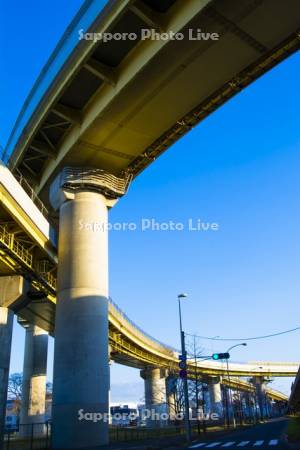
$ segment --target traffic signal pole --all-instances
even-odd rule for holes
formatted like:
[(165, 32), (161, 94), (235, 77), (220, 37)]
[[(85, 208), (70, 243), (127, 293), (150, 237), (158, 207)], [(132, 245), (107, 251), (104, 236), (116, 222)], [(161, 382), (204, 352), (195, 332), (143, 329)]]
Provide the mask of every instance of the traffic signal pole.
[(187, 442), (191, 442), (191, 432), (189, 416), (189, 406), (188, 385), (186, 367), (187, 355), (185, 345), (185, 337), (184, 332), (182, 328), (182, 324), (181, 307), (180, 298), (184, 298), (182, 297), (187, 295), (183, 294), (178, 296), (179, 315), (180, 327), (181, 349), (181, 361), (183, 364), (182, 370), (180, 371), (180, 375), (183, 380), (184, 402), (184, 417), (186, 437)]
[[(188, 382), (186, 373), (183, 379), (184, 401), (184, 420), (185, 424), (186, 438), (187, 442), (191, 442), (191, 430), (189, 416), (189, 403), (188, 386)], [(185, 363), (186, 361), (186, 357), (185, 340), (185, 336), (183, 331), (181, 329), (181, 350)]]

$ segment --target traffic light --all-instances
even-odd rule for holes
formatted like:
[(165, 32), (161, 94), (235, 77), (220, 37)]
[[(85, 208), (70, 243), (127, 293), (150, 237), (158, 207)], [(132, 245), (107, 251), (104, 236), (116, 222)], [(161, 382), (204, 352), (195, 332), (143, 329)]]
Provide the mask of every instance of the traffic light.
[(180, 369), (179, 374), (180, 378), (184, 379), (185, 378), (187, 377), (186, 362), (186, 353), (182, 355), (179, 355), (179, 364), (178, 364)]
[(219, 360), (228, 359), (230, 358), (230, 354), (228, 353), (215, 353), (212, 355), (212, 359), (215, 360)]

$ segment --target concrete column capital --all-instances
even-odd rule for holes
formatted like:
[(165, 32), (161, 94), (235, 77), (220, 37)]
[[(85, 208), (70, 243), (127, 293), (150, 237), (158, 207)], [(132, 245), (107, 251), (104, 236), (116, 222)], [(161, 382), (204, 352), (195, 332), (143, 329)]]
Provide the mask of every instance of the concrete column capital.
[(19, 300), (25, 296), (29, 287), (29, 283), (21, 276), (17, 275), (9, 276), (0, 277), (0, 307), (11, 307), (15, 302)]
[(262, 384), (266, 381), (265, 380), (264, 376), (254, 376), (253, 379), (253, 383), (256, 384)]
[(217, 384), (221, 383), (221, 377), (219, 376), (209, 376), (207, 379), (207, 383), (210, 384)]
[(117, 201), (117, 199), (125, 194), (128, 188), (131, 178), (130, 176), (118, 177), (101, 169), (70, 167), (65, 167), (58, 175), (50, 186), (50, 203), (55, 210), (58, 210), (64, 202), (74, 200), (78, 193), (90, 192), (96, 194), (101, 194), (108, 208), (112, 207)]
[(150, 367), (150, 366), (145, 368), (140, 371), (140, 375), (144, 380), (153, 379), (157, 379), (166, 378), (167, 374), (165, 369), (153, 367)]

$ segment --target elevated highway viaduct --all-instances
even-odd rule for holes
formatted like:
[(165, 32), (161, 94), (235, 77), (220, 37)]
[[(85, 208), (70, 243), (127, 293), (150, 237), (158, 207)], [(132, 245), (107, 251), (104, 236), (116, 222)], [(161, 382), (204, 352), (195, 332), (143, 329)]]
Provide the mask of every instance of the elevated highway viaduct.
[[(40, 75), (23, 107), (7, 145), (5, 157), (13, 174), (26, 179), (59, 222), (58, 265), (57, 286), (52, 285), (48, 295), (57, 296), (55, 327), (54, 399), (53, 414), (53, 445), (54, 449), (78, 447), (98, 447), (108, 441), (108, 424), (77, 422), (77, 409), (101, 412), (107, 411), (109, 383), (108, 360), (108, 262), (107, 229), (108, 211), (126, 191), (131, 180), (181, 137), (220, 106), (299, 48), (300, 4), (298, 0), (184, 0), (136, 0), (110, 0), (102, 11), (97, 0), (86, 0), (59, 43)], [(183, 39), (141, 39), (145, 27), (160, 32), (182, 33)], [(96, 40), (104, 33), (131, 33), (137, 39)], [(79, 220), (88, 223), (100, 223), (104, 226), (96, 233), (86, 228), (83, 233), (78, 226)], [(189, 40), (190, 30), (197, 33), (198, 28), (210, 34), (208, 39)], [(48, 270), (44, 261), (37, 287), (44, 283), (43, 274), (54, 274), (55, 268)], [(88, 390), (81, 380), (86, 372), (89, 376)], [(71, 357), (70, 348), (76, 349), (76, 358)]]
[[(46, 218), (48, 214), (46, 209), (23, 179), (17, 180), (5, 165), (0, 165), (0, 261), (1, 265), (0, 292), (0, 308), (2, 320), (0, 330), (2, 349), (0, 353), (1, 370), (5, 359), (7, 373), (9, 367), (10, 343), (4, 340), (5, 335), (12, 335), (12, 314), (18, 315), (18, 320), (26, 329), (26, 349), (24, 367), (28, 367), (28, 356), (33, 352), (35, 339), (42, 341), (42, 351), (47, 353), (47, 343), (45, 343), (45, 331), (55, 337), (56, 282), (57, 260), (57, 239), (55, 229), (51, 226)], [(173, 348), (158, 341), (144, 331), (128, 318), (112, 300), (109, 300), (109, 356), (112, 361), (139, 369), (145, 381), (145, 393), (150, 392), (147, 388), (150, 383), (152, 395), (146, 401), (154, 407), (168, 400), (168, 379), (178, 376), (178, 351)], [(256, 386), (239, 377), (251, 377), (255, 380), (260, 380), (258, 392), (263, 388), (268, 398), (275, 401), (285, 402), (288, 398), (283, 394), (263, 385), (264, 378), (294, 376), (298, 368), (298, 363), (257, 362), (240, 364), (231, 363), (228, 371), (225, 364), (213, 361), (196, 363), (190, 362), (188, 366), (189, 377), (193, 379), (196, 375), (208, 383), (211, 401), (215, 411), (221, 414), (221, 384), (255, 396)], [(35, 358), (44, 362), (43, 376), (38, 381), (34, 375), (34, 367), (27, 368), (28, 380), (24, 405), (21, 413), (22, 423), (41, 423), (45, 407), (45, 396), (38, 395), (37, 391), (44, 393), (45, 387), (46, 366), (45, 357), (40, 350)], [(2, 409), (5, 409), (7, 383), (2, 378)], [(28, 414), (33, 402), (36, 406), (36, 414)], [(34, 379), (36, 386), (36, 392), (29, 391)], [(152, 392), (159, 392), (157, 396)]]

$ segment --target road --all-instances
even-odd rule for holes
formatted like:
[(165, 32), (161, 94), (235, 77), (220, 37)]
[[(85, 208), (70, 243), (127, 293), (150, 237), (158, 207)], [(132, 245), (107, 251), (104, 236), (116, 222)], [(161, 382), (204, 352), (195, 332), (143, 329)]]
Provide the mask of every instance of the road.
[(269, 450), (273, 448), (277, 450), (285, 449), (289, 448), (283, 438), (287, 425), (288, 420), (284, 418), (275, 419), (265, 424), (261, 424), (251, 428), (230, 433), (218, 438), (213, 438), (201, 439), (194, 441), (190, 446), (181, 448), (186, 449), (195, 450), (220, 448), (225, 449), (242, 449), (246, 450), (248, 449)]

